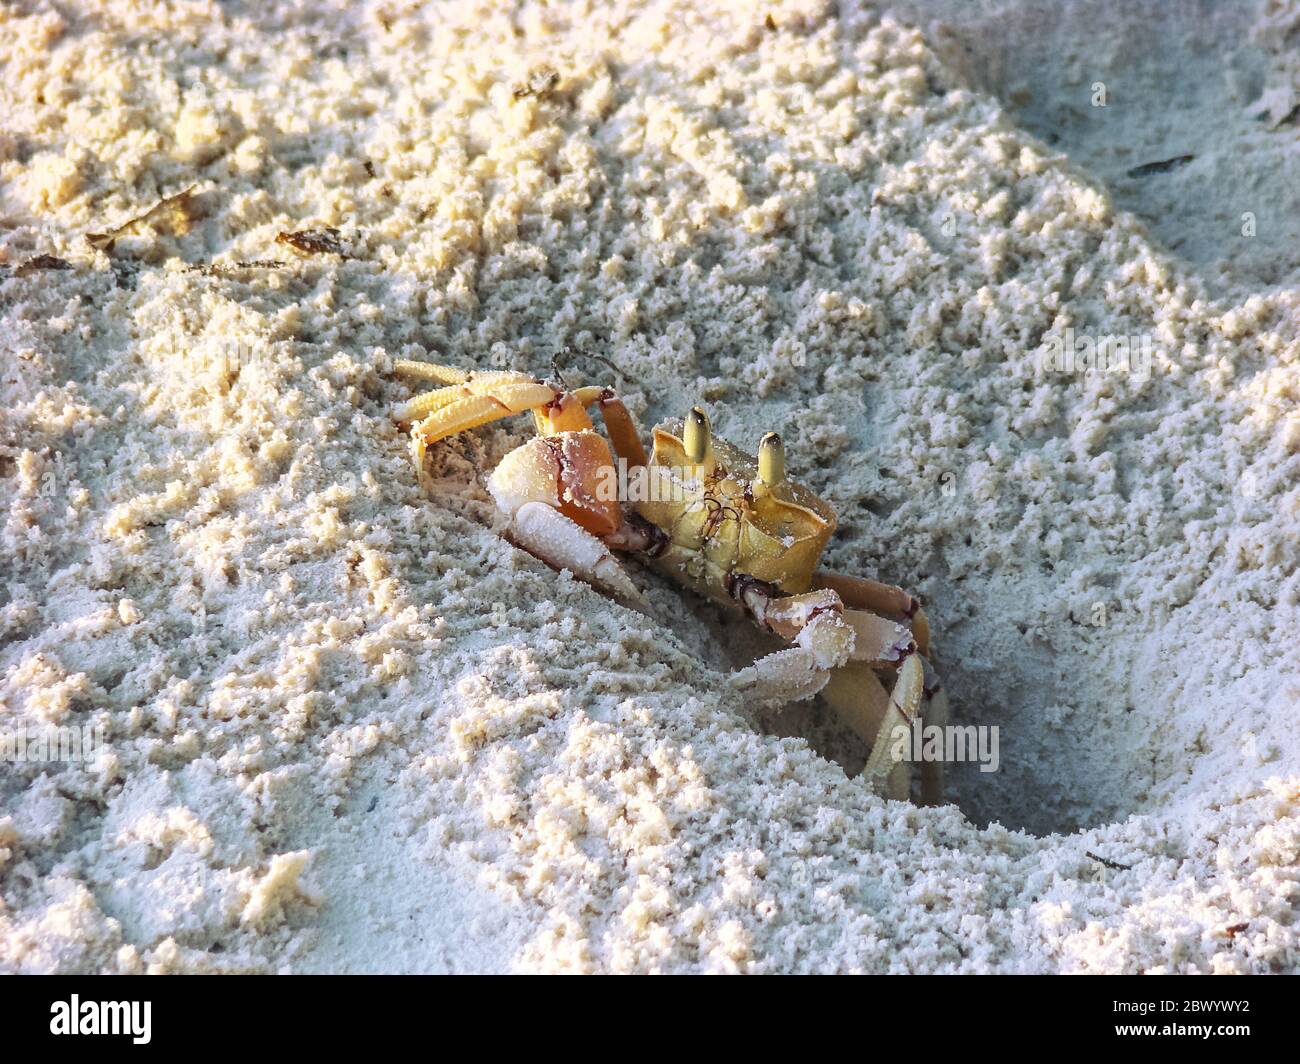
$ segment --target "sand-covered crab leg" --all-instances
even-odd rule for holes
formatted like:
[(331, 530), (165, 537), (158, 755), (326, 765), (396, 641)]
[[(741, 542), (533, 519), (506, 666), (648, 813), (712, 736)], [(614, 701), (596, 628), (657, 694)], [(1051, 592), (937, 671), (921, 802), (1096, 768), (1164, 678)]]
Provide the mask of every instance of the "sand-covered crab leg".
[(470, 374), (451, 366), (405, 360), (395, 362), (395, 370), (404, 375), (441, 384), (439, 388), (415, 396), (395, 410), (395, 420), (411, 425), (411, 451), (419, 480), (426, 490), (430, 488), (425, 471), (425, 455), (430, 444), (465, 430), (517, 413), (521, 413), (553, 400), (556, 393), (553, 389), (521, 373), (498, 371)]
[[(778, 595), (772, 586), (745, 576), (732, 581), (731, 593), (758, 625), (794, 643), (794, 647), (769, 654), (737, 674), (737, 681), (745, 686), (756, 683), (774, 698), (808, 697), (824, 686), (829, 671), (852, 661), (863, 662), (877, 668), (895, 667), (916, 650), (912, 635), (905, 625), (862, 611), (846, 610), (837, 593), (828, 589), (787, 596)], [(807, 693), (799, 695), (792, 692), (806, 689)]]
[(478, 374), (462, 382), (448, 385), (416, 396), (397, 409), (396, 420), (413, 424), (413, 430), (428, 444), (466, 430), (513, 414), (525, 412), (556, 400), (556, 390), (523, 374), (498, 371)]
[[(910, 629), (902, 623), (861, 610), (846, 610), (836, 591), (826, 588), (794, 596), (772, 597), (770, 589), (754, 580), (734, 593), (758, 623), (796, 645), (768, 655), (734, 675), (735, 682), (771, 701), (796, 701), (821, 692), (846, 725), (868, 745), (870, 753), (862, 774), (874, 791), (899, 799), (908, 798), (910, 771), (907, 762), (895, 762), (891, 755), (899, 726), (911, 727), (921, 712), (926, 668)], [(886, 691), (877, 670), (898, 670), (892, 693)]]
[(869, 579), (844, 575), (819, 569), (813, 576), (813, 587), (834, 590), (847, 606), (904, 621), (912, 631), (921, 654), (929, 654), (930, 626), (919, 601), (903, 589), (896, 586)]
[[(899, 727), (910, 729), (922, 712), (924, 664), (919, 654), (909, 653), (899, 668), (892, 691), (887, 691), (876, 670), (866, 662), (850, 662), (833, 669), (819, 668), (806, 648), (797, 647), (771, 654), (733, 677), (739, 686), (756, 689), (778, 701), (796, 701), (820, 692), (842, 722), (867, 744), (870, 753), (861, 774), (875, 792), (904, 801), (910, 794), (910, 763), (893, 760)], [(942, 764), (921, 763), (922, 797), (930, 805), (941, 801)]]
[(804, 649), (819, 669), (835, 668), (849, 661), (866, 662), (877, 668), (894, 667), (917, 648), (912, 634), (904, 624), (860, 610), (846, 610), (840, 598), (833, 590), (825, 589), (781, 597), (771, 586), (752, 578), (738, 577), (732, 580), (731, 593), (756, 623)]
[[(821, 695), (843, 724), (853, 732), (870, 752), (868, 758), (869, 763), (877, 747), (889, 740), (886, 721), (891, 712), (891, 694), (873, 668), (863, 663), (850, 663), (833, 672)], [(906, 763), (893, 764), (881, 780), (879, 770), (882, 758), (876, 757), (877, 778), (871, 780), (872, 786), (892, 798), (905, 797), (910, 783), (910, 774)]]
[[(949, 723), (949, 699), (928, 659), (930, 651), (930, 626), (919, 601), (903, 589), (878, 581), (820, 570), (813, 575), (814, 587), (835, 590), (847, 605), (898, 619), (910, 627), (922, 658), (923, 678), (920, 713), (925, 725), (943, 727)], [(932, 805), (942, 804), (943, 798), (944, 765), (936, 761), (923, 761), (920, 766), (922, 803)]]
[[(909, 732), (920, 714), (923, 695), (924, 665), (919, 654), (911, 654), (900, 666), (892, 691), (886, 694), (884, 686), (874, 671), (856, 663), (851, 663), (833, 674), (822, 695), (843, 722), (868, 745), (869, 753), (861, 775), (875, 791), (893, 799), (905, 800), (910, 797), (910, 766), (907, 760), (895, 760), (893, 755), (900, 727)], [(924, 794), (926, 780), (922, 763), (922, 786)]]

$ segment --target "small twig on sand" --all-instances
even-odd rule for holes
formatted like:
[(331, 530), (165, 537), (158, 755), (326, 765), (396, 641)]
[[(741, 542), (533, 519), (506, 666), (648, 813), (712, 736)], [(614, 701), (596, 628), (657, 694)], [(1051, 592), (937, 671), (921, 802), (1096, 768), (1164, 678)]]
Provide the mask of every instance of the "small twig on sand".
[(1131, 870), (1132, 866), (1113, 861), (1100, 856), (1090, 851), (1085, 851), (1086, 856), (1099, 863), (1110, 870), (1123, 871)]

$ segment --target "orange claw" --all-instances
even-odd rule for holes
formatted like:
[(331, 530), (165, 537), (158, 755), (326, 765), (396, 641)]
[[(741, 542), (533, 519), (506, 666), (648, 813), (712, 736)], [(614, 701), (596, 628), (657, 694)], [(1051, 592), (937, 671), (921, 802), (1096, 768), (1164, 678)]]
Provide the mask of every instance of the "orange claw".
[(515, 513), (525, 502), (541, 502), (553, 507), (587, 531), (602, 537), (617, 531), (624, 521), (617, 495), (610, 452), (603, 438), (592, 430), (537, 437), (506, 455), (489, 478), (489, 488), (501, 508), (508, 513)]
[(534, 410), (535, 420), (539, 434), (543, 436), (555, 435), (564, 432), (574, 432), (592, 429), (592, 423), (579, 397), (573, 393), (563, 393)]

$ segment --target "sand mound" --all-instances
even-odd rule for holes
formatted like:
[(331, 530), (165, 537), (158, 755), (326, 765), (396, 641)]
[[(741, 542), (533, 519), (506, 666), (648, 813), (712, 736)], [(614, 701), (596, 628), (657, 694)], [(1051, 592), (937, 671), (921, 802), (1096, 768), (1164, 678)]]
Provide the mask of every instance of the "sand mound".
[[(771, 6), (771, 23), (741, 4), (599, 4), (583, 10), (456, 5), (307, 14), (290, 5), (187, 4), (155, 16), (112, 2), (75, 17), (39, 3), (0, 16), (0, 342), (4, 370), (0, 438), (0, 726), (103, 728), (104, 743), (84, 762), (7, 764), (0, 778), (0, 968), (19, 971), (408, 969), (1265, 971), (1295, 968), (1300, 744), (1296, 741), (1300, 294), (1282, 289), (1217, 300), (1090, 179), (961, 82), (911, 29), (810, 2)], [(1001, 728), (1001, 770), (955, 772), (948, 807), (927, 810), (876, 800), (827, 757), (818, 707), (761, 716), (725, 683), (736, 626), (642, 573), (660, 628), (502, 543), (478, 475), (530, 431), (519, 419), (435, 449), (435, 498), (421, 492), (389, 410), (407, 392), (388, 372), (399, 356), (543, 371), (566, 344), (609, 356), (633, 411), (647, 424), (704, 400), (721, 435), (744, 445), (780, 430), (794, 471), (841, 512), (828, 564), (908, 585), (928, 600), (958, 722)], [(1133, 337), (1147, 371), (1071, 373), (1045, 357), (1063, 337)], [(330, 227), (344, 254), (301, 252), (276, 236)], [(192, 195), (96, 248), (86, 243), (192, 185)], [(607, 382), (611, 370), (577, 362), (566, 373)]]

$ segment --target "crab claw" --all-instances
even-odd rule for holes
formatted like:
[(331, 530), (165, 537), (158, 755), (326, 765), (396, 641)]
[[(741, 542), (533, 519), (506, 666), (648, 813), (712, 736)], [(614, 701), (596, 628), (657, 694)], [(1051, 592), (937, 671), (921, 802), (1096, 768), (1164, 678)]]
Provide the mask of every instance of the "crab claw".
[(513, 513), (507, 534), (519, 546), (557, 568), (569, 570), (581, 579), (615, 595), (630, 605), (647, 612), (649, 605), (606, 545), (567, 516), (542, 502), (526, 502)]
[(623, 524), (623, 517), (610, 476), (613, 466), (608, 447), (602, 437), (591, 431), (563, 433), (548, 437), (536, 437), (507, 454), (489, 477), (488, 488), (500, 511), (513, 516), (525, 503), (536, 502), (552, 507), (595, 536), (603, 537), (617, 530)]

